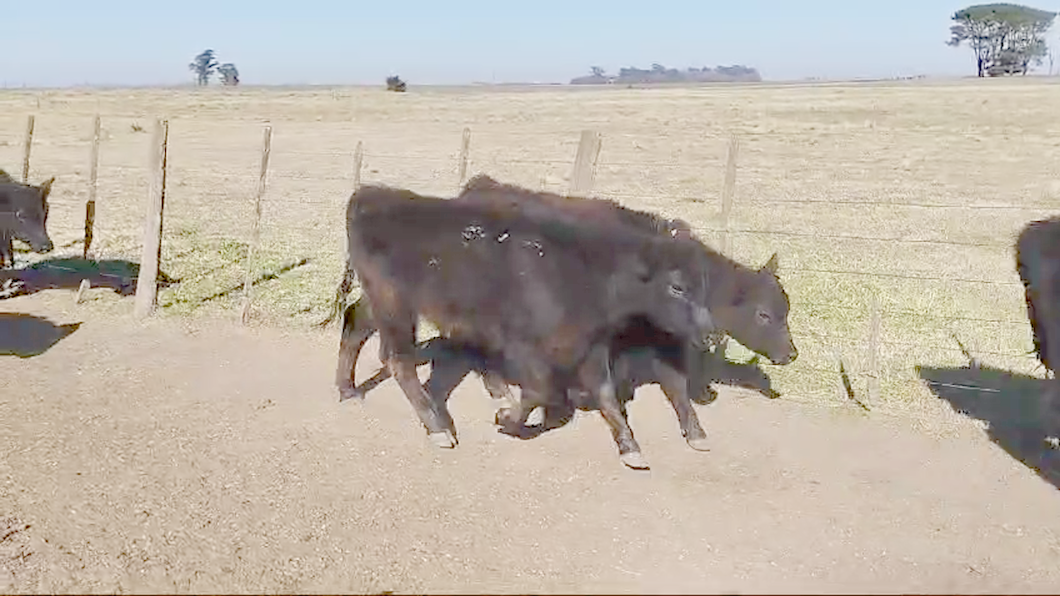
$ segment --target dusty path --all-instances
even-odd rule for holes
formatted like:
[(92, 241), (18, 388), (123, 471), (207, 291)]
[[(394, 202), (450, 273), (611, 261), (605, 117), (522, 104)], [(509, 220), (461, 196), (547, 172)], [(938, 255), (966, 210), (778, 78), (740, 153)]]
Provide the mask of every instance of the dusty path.
[[(709, 453), (694, 453), (682, 443), (672, 412), (656, 388), (642, 389), (631, 409), (631, 423), (654, 469), (641, 474), (620, 465), (605, 425), (597, 415), (581, 415), (572, 425), (526, 443), (496, 433), (481, 382), (471, 377), (456, 391), (452, 404), (462, 444), (451, 452), (431, 450), (405, 399), (390, 381), (361, 404), (339, 404), (331, 383), (336, 333), (289, 333), (268, 329), (243, 329), (218, 321), (133, 323), (127, 318), (82, 315), (39, 296), (5, 301), (1, 310), (35, 313), (60, 324), (86, 320), (77, 331), (37, 358), (0, 357), (0, 591), (260, 592), (468, 591), (767, 592), (1055, 592), (1060, 589), (1060, 493), (972, 430), (941, 438), (920, 432), (898, 420), (756, 398), (725, 389), (716, 403), (698, 410), (714, 445)], [(375, 366), (374, 339), (366, 352), (365, 369)]]

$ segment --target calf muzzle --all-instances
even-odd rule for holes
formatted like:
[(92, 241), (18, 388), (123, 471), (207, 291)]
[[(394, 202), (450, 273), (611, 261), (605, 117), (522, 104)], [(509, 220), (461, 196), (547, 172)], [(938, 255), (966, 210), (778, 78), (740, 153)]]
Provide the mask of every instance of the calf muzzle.
[(793, 344), (790, 347), (789, 352), (786, 354), (777, 358), (771, 358), (771, 362), (775, 365), (786, 365), (791, 363), (797, 359), (798, 355), (798, 351)]
[(693, 306), (693, 321), (695, 325), (694, 344), (700, 348), (705, 348), (713, 344), (716, 336), (718, 332), (711, 315), (709, 311), (706, 307), (698, 306)]

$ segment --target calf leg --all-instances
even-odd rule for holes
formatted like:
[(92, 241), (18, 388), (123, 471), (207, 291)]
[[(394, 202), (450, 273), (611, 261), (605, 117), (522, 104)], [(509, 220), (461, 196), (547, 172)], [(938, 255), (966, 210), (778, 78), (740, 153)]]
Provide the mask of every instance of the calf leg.
[(477, 359), (467, 354), (459, 345), (444, 337), (436, 337), (426, 342), (425, 352), (429, 352), (429, 360), (432, 366), (430, 375), (424, 386), (425, 391), (432, 397), (440, 421), (455, 432), (455, 424), (448, 409), (447, 404), (452, 392), (469, 373), (476, 369)]
[(14, 265), (14, 254), (12, 237), (0, 231), (0, 268), (13, 267)]
[(649, 469), (648, 462), (644, 457), (628, 423), (623, 405), (617, 398), (614, 380), (611, 373), (610, 350), (605, 346), (595, 347), (579, 371), (579, 375), (582, 385), (594, 393), (602, 415), (610, 427), (613, 438), (618, 448), (621, 461), (628, 467), (635, 469)]
[[(558, 419), (562, 419), (565, 414), (572, 415), (574, 409), (569, 407), (563, 388), (557, 388), (550, 366), (535, 359), (531, 350), (523, 350), (517, 354), (513, 352), (505, 356), (512, 362), (519, 362), (521, 371), (520, 377), (522, 392), (521, 399), (509, 406), (500, 408), (495, 415), (495, 421), (501, 428), (501, 432), (524, 439), (535, 437), (556, 425)], [(540, 405), (545, 409), (545, 419), (541, 425), (536, 427), (529, 427), (525, 424), (531, 412)]]
[(420, 383), (416, 371), (416, 360), (414, 356), (400, 351), (396, 351), (388, 359), (388, 366), (428, 433), (430, 442), (437, 447), (446, 448), (454, 448), (457, 443), (455, 430), (450, 417), (447, 421), (437, 408), (434, 399)]
[[(388, 351), (386, 363), (421, 422), (427, 430), (430, 442), (438, 448), (453, 448), (457, 444), (455, 428), (450, 421), (443, 421), (432, 397), (420, 383), (416, 370), (418, 359), (416, 339), (417, 313), (408, 311), (405, 306), (388, 301), (379, 302), (371, 292), (371, 287), (366, 283), (361, 284), (371, 300), (374, 316), (382, 341), (386, 342)], [(381, 303), (387, 307), (385, 311), (378, 310)]]
[(495, 406), (499, 409), (509, 408), (515, 405), (517, 401), (511, 391), (508, 383), (506, 379), (496, 371), (490, 368), (486, 368), (483, 370), (479, 371), (484, 386), (494, 402)]
[(656, 376), (659, 381), (660, 386), (670, 402), (677, 416), (682, 434), (690, 448), (699, 451), (705, 451), (709, 450), (706, 433), (701, 426), (688, 394), (688, 388), (691, 383), (687, 381), (685, 375), (658, 358), (655, 365)]
[[(349, 399), (363, 399), (366, 389), (357, 387), (355, 381), (355, 365), (361, 351), (368, 338), (377, 331), (371, 317), (371, 309), (366, 297), (363, 295), (345, 310), (343, 317), (343, 326), (336, 370), (336, 382), (340, 395), (340, 402)], [(381, 354), (381, 361), (385, 362), (385, 356)]]

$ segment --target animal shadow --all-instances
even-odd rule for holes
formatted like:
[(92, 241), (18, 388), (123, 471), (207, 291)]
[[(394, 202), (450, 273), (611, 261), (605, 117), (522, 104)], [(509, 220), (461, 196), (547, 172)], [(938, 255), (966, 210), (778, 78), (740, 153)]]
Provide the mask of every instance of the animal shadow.
[(949, 402), (956, 411), (988, 423), (987, 435), (1009, 454), (1055, 486), (1060, 489), (1060, 452), (1049, 445), (1046, 438), (1058, 430), (1048, 428), (1039, 415), (1042, 405), (1047, 398), (1049, 386), (1060, 381), (1050, 381), (988, 367), (974, 368), (939, 368), (917, 367), (918, 374), (937, 396)]
[(0, 356), (17, 356), (21, 358), (29, 358), (41, 355), (60, 341), (77, 331), (82, 323), (75, 323), (63, 325), (56, 325), (45, 318), (19, 313), (0, 313)]
[[(23, 269), (0, 271), (0, 280), (9, 288), (2, 296), (7, 298), (31, 294), (48, 289), (60, 289), (77, 290), (83, 280), (87, 279), (93, 288), (108, 288), (123, 296), (129, 296), (135, 294), (140, 264), (125, 260), (102, 260), (98, 261), (72, 257), (41, 260)], [(180, 282), (159, 271), (157, 280), (161, 289)]]

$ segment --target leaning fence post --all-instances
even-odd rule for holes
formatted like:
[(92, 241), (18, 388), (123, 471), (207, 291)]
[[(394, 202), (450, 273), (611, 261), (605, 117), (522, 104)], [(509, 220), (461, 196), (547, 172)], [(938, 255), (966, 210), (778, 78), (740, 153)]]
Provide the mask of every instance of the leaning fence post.
[(26, 133), (25, 133), (23, 153), (22, 174), (22, 180), (23, 184), (29, 184), (30, 159), (35, 123), (35, 115), (29, 115), (27, 119)]
[(354, 154), (353, 177), (353, 190), (356, 191), (361, 186), (361, 176), (363, 165), (363, 143), (358, 140)]
[(90, 154), (89, 193), (86, 204), (83, 251), (83, 258), (87, 260), (94, 233), (94, 223), (97, 191), (98, 168), (101, 131), (101, 117), (97, 114), (94, 119), (93, 136)]
[(466, 180), (469, 156), (469, 148), (471, 132), (469, 127), (465, 127), (463, 130), (460, 156), (458, 164), (458, 192), (462, 189)]
[(240, 319), (243, 325), (248, 324), (252, 299), (251, 290), (253, 281), (254, 265), (254, 258), (260, 238), (260, 221), (262, 213), (262, 200), (265, 192), (268, 167), (271, 150), (271, 143), (272, 129), (270, 125), (264, 128), (259, 182), (255, 198), (255, 209), (252, 224), (252, 233), (248, 249), (243, 290), (244, 297)]
[(147, 212), (144, 225), (142, 251), (135, 298), (135, 316), (142, 319), (153, 313), (156, 305), (157, 293), (157, 282), (161, 247), (165, 186), (166, 155), (168, 139), (168, 120), (156, 120), (154, 126), (150, 151), (150, 163), (151, 178), (147, 200)]
[(735, 188), (737, 168), (737, 158), (739, 147), (739, 138), (734, 133), (730, 138), (721, 201), (721, 214), (722, 231), (721, 252), (731, 257), (732, 243), (731, 218)]
[(869, 404), (875, 407), (879, 402), (880, 380), (879, 351), (881, 319), (880, 306), (878, 297), (874, 293), (870, 302), (870, 318), (867, 365), (868, 371), (868, 392)]
[(575, 159), (571, 176), (569, 195), (585, 195), (590, 192), (594, 181), (597, 162), (601, 147), (601, 138), (599, 134), (591, 130), (583, 130), (580, 140)]

